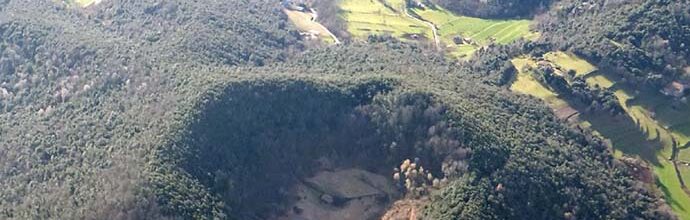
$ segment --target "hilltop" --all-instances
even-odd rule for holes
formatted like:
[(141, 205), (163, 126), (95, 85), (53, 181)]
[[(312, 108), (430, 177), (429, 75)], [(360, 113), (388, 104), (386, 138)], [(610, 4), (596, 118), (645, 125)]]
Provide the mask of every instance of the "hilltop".
[[(286, 13), (285, 6), (277, 1), (106, 0), (88, 7), (75, 7), (74, 2), (38, 1), (0, 1), (0, 219), (284, 219), (298, 216), (338, 216), (339, 213), (354, 213), (355, 217), (388, 216), (407, 212), (426, 219), (673, 219), (686, 217), (681, 186), (667, 175), (674, 171), (667, 165), (684, 161), (685, 149), (674, 150), (683, 137), (685, 121), (673, 120), (682, 117), (682, 105), (666, 109), (652, 101), (673, 101), (650, 96), (668, 83), (682, 79), (681, 68), (668, 68), (657, 81), (653, 75), (638, 75), (667, 66), (684, 65), (686, 29), (655, 29), (645, 23), (615, 36), (590, 26), (576, 35), (567, 29), (591, 20), (602, 25), (609, 15), (637, 9), (604, 26), (606, 30), (631, 28), (621, 22), (632, 18), (682, 24), (688, 13), (672, 10), (683, 5), (673, 2), (640, 1), (618, 9), (606, 4), (583, 9), (580, 0), (564, 0), (549, 8), (546, 17), (529, 18), (542, 9), (490, 10), (511, 19), (499, 19), (492, 15), (471, 15), (438, 2), (411, 8), (405, 1), (305, 2), (317, 11), (318, 19), (306, 19), (315, 13)], [(668, 40), (667, 60), (647, 56), (639, 63), (627, 63), (620, 72), (605, 64), (626, 62), (614, 54), (654, 54), (653, 47), (635, 42), (638, 31), (659, 33), (643, 38)], [(636, 135), (643, 138), (633, 147), (619, 142)], [(673, 11), (671, 16), (644, 13), (645, 9)], [(304, 32), (312, 29), (331, 32), (305, 38)], [(648, 117), (647, 105), (657, 105), (655, 117)], [(612, 38), (604, 46), (586, 40)], [(628, 126), (617, 137), (615, 126)], [(643, 147), (662, 146), (650, 154)], [(440, 52), (433, 39), (438, 38), (443, 46)], [(534, 8), (548, 7), (545, 0)], [(654, 65), (644, 65), (647, 57)]]

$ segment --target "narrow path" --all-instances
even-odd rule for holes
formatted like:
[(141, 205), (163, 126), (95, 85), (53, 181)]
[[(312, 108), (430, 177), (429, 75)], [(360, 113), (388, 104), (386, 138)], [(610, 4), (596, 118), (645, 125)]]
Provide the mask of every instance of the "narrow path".
[(331, 32), (328, 28), (324, 26), (319, 22), (317, 22), (318, 15), (315, 9), (314, 8), (310, 8), (309, 10), (313, 13), (311, 13), (314, 20), (313, 22), (320, 26), (325, 30), (327, 34), (331, 36), (336, 44), (341, 44), (341, 42), (337, 37), (336, 35)]
[[(335, 42), (335, 44), (341, 44), (341, 42), (337, 37), (336, 35), (335, 35), (328, 29), (324, 26), (323, 26), (326, 31), (327, 29), (327, 33), (332, 37)], [(320, 22), (319, 25), (321, 25)]]
[(406, 6), (403, 6), (403, 14), (408, 17), (412, 19), (420, 22), (425, 24), (431, 28), (433, 34), (434, 42), (438, 50), (440, 51), (442, 50), (441, 45), (440, 38), (438, 34), (438, 30), (436, 26), (432, 23), (418, 18), (409, 14), (408, 9)]

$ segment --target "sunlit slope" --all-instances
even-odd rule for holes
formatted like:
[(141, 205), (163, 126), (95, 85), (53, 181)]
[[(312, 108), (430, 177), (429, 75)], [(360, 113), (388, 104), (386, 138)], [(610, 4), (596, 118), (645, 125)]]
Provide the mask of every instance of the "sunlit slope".
[[(580, 126), (591, 128), (596, 133), (609, 140), (618, 156), (624, 155), (641, 158), (649, 163), (658, 179), (657, 185), (665, 195), (667, 202), (681, 219), (690, 219), (690, 197), (682, 185), (683, 180), (690, 178), (690, 169), (687, 164), (690, 160), (690, 116), (690, 105), (676, 101), (662, 95), (657, 91), (637, 91), (621, 84), (615, 83), (621, 79), (612, 75), (598, 72), (596, 67), (575, 55), (563, 52), (551, 52), (544, 55), (544, 59), (551, 64), (564, 70), (574, 70), (577, 76), (583, 76), (589, 85), (613, 90), (625, 112), (623, 116), (614, 116), (606, 114), (588, 113), (581, 112), (579, 119)], [(513, 63), (519, 71), (518, 75), (511, 87), (512, 91), (531, 95), (545, 101), (554, 111), (558, 111), (559, 106), (567, 105), (568, 101), (560, 98), (557, 92), (533, 78), (532, 74), (524, 71), (526, 66), (535, 66), (536, 60), (529, 58), (524, 57), (513, 59)], [(675, 147), (678, 153), (673, 153)]]
[(364, 39), (370, 35), (390, 35), (399, 38), (409, 40), (416, 40), (421, 38), (428, 39), (433, 39), (433, 34), (431, 29), (424, 24), (407, 17), (401, 12), (402, 8), (398, 8), (386, 2), (369, 0), (342, 0), (339, 5), (342, 11), (341, 15), (347, 23), (347, 31), (357, 38)]
[(440, 7), (434, 7), (425, 9), (412, 9), (413, 12), (423, 19), (432, 22), (438, 27), (440, 36), (442, 40), (446, 45), (447, 49), (450, 53), (460, 57), (470, 56), (475, 50), (491, 43), (507, 44), (521, 38), (533, 39), (539, 36), (537, 33), (531, 33), (529, 26), (531, 21), (514, 19), (510, 20), (492, 19), (486, 19), (456, 15)]
[(438, 37), (444, 45), (444, 50), (453, 57), (462, 58), (470, 57), (478, 49), (492, 43), (507, 44), (521, 38), (536, 39), (540, 34), (529, 31), (531, 20), (519, 19), (504, 20), (498, 19), (486, 19), (457, 15), (435, 5), (430, 5), (425, 8), (407, 8), (405, 2), (400, 0), (342, 0), (339, 5), (342, 10), (341, 16), (347, 23), (348, 31), (357, 38), (363, 39), (371, 35), (388, 35), (405, 40), (415, 40), (432, 42), (434, 38), (432, 28), (422, 21), (430, 22), (438, 31)]

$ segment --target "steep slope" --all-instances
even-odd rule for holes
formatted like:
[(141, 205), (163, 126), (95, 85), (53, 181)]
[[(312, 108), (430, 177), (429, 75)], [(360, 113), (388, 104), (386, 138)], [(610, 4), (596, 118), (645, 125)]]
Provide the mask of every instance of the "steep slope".
[(430, 0), (450, 10), (463, 15), (487, 18), (501, 18), (524, 17), (532, 15), (536, 12), (547, 9), (549, 5), (554, 0)]
[[(515, 95), (495, 85), (506, 85), (513, 69), (506, 47), (489, 47), (461, 67), (419, 47), (383, 37), (372, 37), (367, 44), (352, 44), (304, 51), (296, 33), (275, 2), (237, 1), (194, 1), (126, 0), (106, 1), (90, 9), (75, 9), (49, 1), (11, 1), (3, 6), (0, 21), (2, 35), (0, 139), (0, 219), (67, 219), (248, 218), (265, 217), (265, 210), (280, 211), (289, 199), (279, 189), (313, 173), (313, 159), (331, 157), (337, 166), (358, 168), (385, 175), (403, 159), (418, 157), (437, 176), (446, 177), (450, 184), (431, 195), (432, 204), (423, 212), (431, 218), (545, 218), (570, 215), (583, 218), (668, 218), (656, 196), (644, 190), (629, 174), (628, 168), (617, 163), (599, 140), (565, 127), (541, 103), (525, 96)], [(273, 196), (256, 196), (264, 192), (274, 192)]]
[(541, 18), (539, 28), (544, 34), (544, 41), (561, 50), (571, 50), (601, 67), (625, 78), (627, 82), (639, 87), (651, 87), (657, 90), (668, 83), (681, 77), (687, 78), (685, 69), (688, 65), (690, 38), (690, 7), (687, 1), (655, 1), (639, 0), (622, 2), (618, 1), (600, 2), (573, 0), (560, 1), (547, 15)]
[[(280, 30), (281, 12), (271, 12), (274, 7), (266, 5), (247, 6), (247, 2), (228, 2), (215, 5), (147, 1), (106, 1), (93, 11), (76, 10), (47, 1), (10, 1), (2, 10), (2, 89), (2, 95), (0, 181), (2, 186), (1, 218), (122, 218), (134, 217), (149, 218), (147, 213), (155, 215), (156, 200), (146, 191), (146, 163), (148, 156), (172, 120), (172, 110), (206, 88), (213, 80), (205, 63), (232, 64), (239, 63), (250, 64), (285, 56), (283, 48), (292, 38), (287, 28)], [(252, 17), (248, 11), (237, 19), (217, 19), (219, 15), (226, 15), (225, 11), (240, 7), (264, 11), (261, 16)], [(167, 5), (165, 14), (155, 12), (156, 5)], [(192, 31), (205, 40), (193, 40)], [(219, 35), (224, 33), (235, 32), (244, 34)], [(191, 30), (180, 29), (184, 26), (195, 27)], [(161, 33), (157, 39), (149, 37)]]

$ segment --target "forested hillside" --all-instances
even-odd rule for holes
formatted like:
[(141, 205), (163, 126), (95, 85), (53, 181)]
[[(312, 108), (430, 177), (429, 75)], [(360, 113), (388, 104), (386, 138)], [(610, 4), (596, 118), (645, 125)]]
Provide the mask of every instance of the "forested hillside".
[[(6, 1), (1, 13), (2, 51), (1, 66), (2, 121), (0, 150), (1, 218), (25, 219), (30, 218), (125, 218), (155, 214), (156, 201), (147, 188), (146, 162), (174, 119), (173, 111), (194, 99), (194, 94), (203, 92), (213, 81), (210, 69), (239, 64), (255, 65), (264, 61), (285, 59), (287, 49), (300, 47), (283, 16), (272, 4), (256, 4), (243, 1), (192, 4), (185, 1), (107, 1), (94, 8), (84, 10), (50, 1)], [(225, 13), (234, 8), (253, 8), (235, 13)]]
[(590, 1), (567, 0), (558, 2), (551, 12), (540, 18), (539, 30), (544, 34), (544, 41), (549, 43), (562, 50), (570, 50), (585, 57), (603, 68), (621, 75), (628, 82), (642, 87), (649, 86), (659, 88), (687, 73), (686, 69), (690, 56), (690, 4), (686, 0), (676, 1), (647, 1), (643, 0), (594, 2)]
[(545, 11), (553, 0), (430, 0), (447, 9), (463, 15), (480, 17), (485, 18), (501, 18), (524, 17), (530, 16), (537, 12), (541, 12)]
[[(267, 1), (108, 0), (86, 8), (49, 0), (26, 1), (4, 0), (0, 5), (0, 219), (279, 219), (287, 213), (305, 211), (295, 205), (290, 188), (324, 169), (354, 168), (390, 178), (391, 169), (407, 158), (427, 167), (429, 175), (444, 182), (429, 189), (418, 189), (429, 201), (418, 211), (422, 219), (674, 219), (673, 214), (655, 189), (633, 177), (636, 170), (613, 157), (603, 140), (587, 131), (568, 127), (536, 98), (515, 94), (505, 89), (518, 72), (510, 62), (513, 57), (548, 47), (522, 41), (509, 45), (488, 45), (467, 61), (450, 60), (424, 46), (385, 36), (370, 36), (366, 42), (354, 42), (341, 45), (309, 47), (283, 13), (279, 2)], [(320, 201), (343, 205), (345, 199), (320, 195)], [(400, 197), (390, 196), (379, 200), (396, 200)]]

